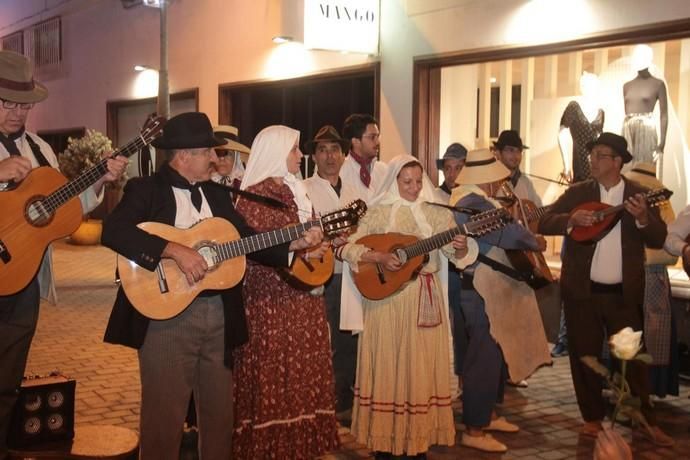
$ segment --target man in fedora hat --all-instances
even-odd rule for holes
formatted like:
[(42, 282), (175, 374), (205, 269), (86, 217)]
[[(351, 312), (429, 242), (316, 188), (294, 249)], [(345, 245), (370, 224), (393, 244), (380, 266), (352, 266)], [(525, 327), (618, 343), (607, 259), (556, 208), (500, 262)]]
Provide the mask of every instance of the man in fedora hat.
[[(322, 214), (335, 210), (346, 204), (341, 198), (343, 183), (340, 172), (345, 159), (344, 152), (348, 152), (349, 142), (341, 137), (333, 126), (325, 125), (319, 129), (314, 138), (305, 144), (305, 152), (311, 155), (316, 165), (315, 175), (303, 181), (316, 213)], [(348, 331), (341, 331), (339, 326), (340, 318), (342, 271), (342, 261), (336, 261), (332, 278), (325, 285), (325, 299), (327, 310), (327, 317), (331, 333), (331, 346), (336, 389), (336, 413), (341, 420), (344, 412), (351, 409), (354, 397), (353, 388), (356, 368), (357, 346), (357, 336)]]
[[(200, 440), (200, 458), (230, 459), (233, 428), (231, 350), (248, 340), (240, 284), (230, 289), (202, 293), (182, 313), (168, 320), (152, 321), (138, 313), (120, 287), (105, 334), (105, 341), (138, 349), (142, 395), (140, 423), (140, 456), (141, 460), (178, 458), (183, 426), (191, 394), (195, 397)], [(104, 223), (102, 240), (105, 245), (148, 270), (154, 270), (162, 258), (172, 258), (191, 285), (202, 279), (209, 268), (206, 261), (196, 250), (148, 233), (138, 228), (137, 224), (146, 221), (160, 222), (179, 228), (188, 228), (204, 218), (217, 217), (228, 219), (243, 237), (255, 233), (235, 210), (225, 191), (209, 181), (217, 159), (214, 148), (226, 144), (226, 140), (215, 136), (206, 114), (190, 111), (171, 118), (163, 128), (163, 136), (153, 142), (154, 147), (167, 150), (167, 160), (153, 176), (131, 179), (125, 187), (123, 198)], [(288, 251), (303, 249), (319, 243), (322, 236), (320, 229), (312, 228), (299, 240), (250, 254), (249, 257), (263, 264), (288, 266)], [(223, 235), (208, 235), (213, 238)]]
[(529, 149), (528, 145), (524, 145), (520, 136), (515, 130), (505, 130), (500, 133), (498, 139), (493, 145), (494, 150), (497, 157), (510, 171), (510, 175), (509, 179), (517, 198), (530, 200), (538, 207), (542, 207), (542, 202), (533, 185), (530, 179), (520, 171), (520, 166), (522, 159), (524, 150)]
[[(584, 356), (600, 356), (604, 339), (626, 327), (639, 331), (643, 329), (642, 308), (645, 284), (645, 246), (656, 249), (661, 248), (667, 233), (665, 224), (660, 218), (658, 209), (649, 209), (642, 193), (647, 189), (621, 175), (622, 166), (631, 161), (632, 157), (624, 137), (605, 131), (595, 140), (588, 143), (592, 179), (573, 185), (553, 203), (539, 223), (539, 231), (544, 234), (563, 235), (565, 239), (565, 251), (562, 255), (561, 290), (567, 327), (570, 364), (577, 400), (584, 422), (581, 433), (586, 436), (596, 437), (601, 430), (606, 408), (601, 395), (602, 378), (580, 360)], [(649, 399), (649, 378), (646, 365), (638, 361), (630, 361), (627, 378), (633, 391), (641, 398), (642, 412), (652, 427), (650, 432), (642, 431), (655, 445), (671, 446), (674, 441), (657, 426)], [(597, 214), (589, 210), (575, 209), (585, 202), (602, 202), (613, 206), (623, 205), (625, 209), (613, 228), (595, 243), (577, 241), (569, 236), (574, 226), (590, 226), (598, 222)]]
[[(514, 381), (525, 379), (539, 367), (550, 362), (546, 338), (534, 292), (519, 277), (506, 258), (504, 249), (541, 250), (546, 242), (536, 238), (528, 229), (516, 223), (510, 223), (503, 228), (475, 240), (468, 240), (469, 254), (464, 260), (460, 306), (464, 316), (468, 342), (463, 369), (463, 421), (467, 427), (461, 439), (462, 445), (488, 452), (506, 452), (507, 446), (491, 436), (490, 431), (517, 432), (519, 427), (496, 414), (495, 406), (503, 400), (504, 384), (508, 376)], [(502, 182), (510, 176), (510, 171), (487, 149), (469, 151), (464, 166), (456, 179), (457, 187), (453, 189), (449, 204), (460, 208), (484, 211), (502, 207), (495, 197)], [(470, 217), (464, 213), (456, 213), (456, 221), (462, 226)]]
[[(30, 61), (26, 57), (10, 51), (0, 51), (0, 192), (25, 179), (32, 169), (41, 166), (58, 167), (57, 159), (51, 147), (35, 134), (26, 131), (25, 124), (32, 107), (47, 98), (48, 92), (45, 86), (34, 80)], [(30, 346), (38, 320), (40, 297), (50, 291), (52, 278), (49, 247), (40, 270), (26, 288), (13, 295), (0, 297), (0, 459), (4, 459), (7, 454), (7, 436), (11, 412), (25, 368)], [(126, 168), (127, 159), (123, 157), (108, 160), (108, 171), (103, 178), (79, 196), (85, 214), (96, 207), (102, 199), (102, 189), (105, 182), (118, 179)]]
[(455, 181), (459, 173), (464, 165), (467, 154), (467, 150), (462, 144), (455, 142), (448, 146), (442, 158), (436, 160), (436, 166), (439, 171), (443, 171), (444, 177), (444, 182), (436, 190), (436, 199), (440, 202), (447, 203), (452, 190), (455, 186)]

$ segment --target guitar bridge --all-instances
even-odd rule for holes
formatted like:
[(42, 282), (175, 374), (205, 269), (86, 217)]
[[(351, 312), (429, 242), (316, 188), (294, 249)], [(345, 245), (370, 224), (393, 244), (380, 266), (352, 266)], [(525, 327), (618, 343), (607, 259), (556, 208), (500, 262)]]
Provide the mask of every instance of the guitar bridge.
[(11, 261), (12, 257), (6, 246), (2, 240), (0, 240), (0, 260), (6, 264), (7, 264)]

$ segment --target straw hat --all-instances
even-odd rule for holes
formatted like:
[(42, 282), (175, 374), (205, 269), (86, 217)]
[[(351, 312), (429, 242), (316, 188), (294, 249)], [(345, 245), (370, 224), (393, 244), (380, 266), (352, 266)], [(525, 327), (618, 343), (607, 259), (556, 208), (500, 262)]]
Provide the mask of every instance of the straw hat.
[(28, 58), (14, 52), (4, 50), (0, 52), (0, 98), (6, 100), (18, 103), (37, 103), (47, 98), (48, 92), (47, 88), (39, 82), (33, 80), (33, 71), (32, 66)]
[(226, 140), (225, 145), (221, 145), (216, 149), (236, 151), (240, 153), (241, 159), (245, 164), (248, 160), (250, 148), (242, 144), (238, 140), (238, 128), (230, 125), (220, 125), (213, 128), (214, 136), (220, 137)]
[(652, 163), (637, 163), (632, 169), (624, 174), (625, 177), (638, 183), (650, 189), (655, 189), (664, 188), (663, 183), (656, 178), (656, 166)]
[(496, 158), (490, 150), (485, 148), (471, 151), (467, 154), (466, 161), (455, 182), (457, 185), (474, 185), (490, 183), (505, 179), (510, 176), (510, 170), (500, 162)]

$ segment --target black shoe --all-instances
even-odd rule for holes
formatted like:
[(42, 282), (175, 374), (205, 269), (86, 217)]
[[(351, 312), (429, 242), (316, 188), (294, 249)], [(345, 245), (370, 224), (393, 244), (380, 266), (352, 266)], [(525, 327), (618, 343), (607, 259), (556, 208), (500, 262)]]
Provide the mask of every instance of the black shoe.
[(556, 358), (557, 357), (561, 357), (568, 356), (568, 350), (567, 345), (561, 342), (558, 342), (553, 348), (550, 353), (552, 357)]

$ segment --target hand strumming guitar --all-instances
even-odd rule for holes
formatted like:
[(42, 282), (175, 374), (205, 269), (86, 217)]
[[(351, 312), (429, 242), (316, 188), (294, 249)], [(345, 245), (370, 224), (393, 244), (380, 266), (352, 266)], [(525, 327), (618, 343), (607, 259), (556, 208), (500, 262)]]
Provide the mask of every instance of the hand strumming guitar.
[(363, 254), (361, 261), (374, 263), (382, 265), (386, 270), (391, 271), (397, 271), (403, 266), (399, 259), (395, 255), (391, 253), (387, 253), (376, 251), (371, 250)]
[(190, 286), (203, 279), (208, 269), (208, 266), (204, 258), (195, 250), (172, 241), (167, 244), (162, 253), (162, 257), (173, 259), (179, 268), (184, 274)]
[(581, 226), (588, 227), (593, 225), (600, 221), (595, 215), (595, 212), (590, 210), (581, 209), (574, 212), (570, 217), (568, 223), (568, 227)]
[(464, 258), (467, 254), (468, 250), (467, 239), (466, 235), (457, 234), (452, 241), (452, 246), (455, 250), (455, 255), (456, 259), (460, 259)]
[(27, 158), (20, 156), (11, 156), (1, 161), (0, 162), (0, 182), (7, 182), (11, 181), (18, 182), (24, 179), (32, 169), (31, 161)]

